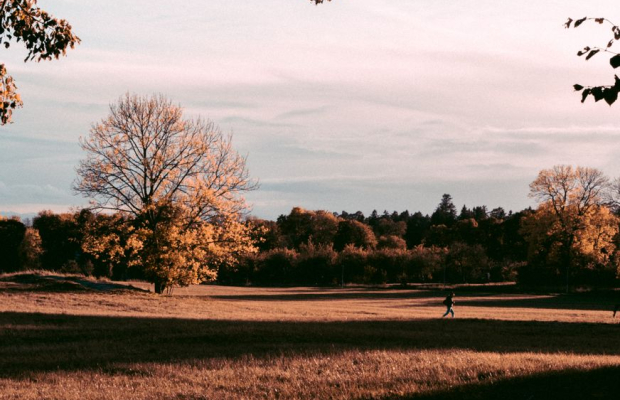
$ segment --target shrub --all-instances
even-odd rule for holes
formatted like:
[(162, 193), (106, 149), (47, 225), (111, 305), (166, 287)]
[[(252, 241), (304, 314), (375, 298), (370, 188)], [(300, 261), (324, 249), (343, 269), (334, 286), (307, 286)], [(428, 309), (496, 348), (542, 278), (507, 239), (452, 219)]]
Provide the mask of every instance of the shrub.
[(268, 285), (290, 284), (294, 282), (295, 278), (295, 272), (299, 256), (299, 254), (294, 250), (280, 248), (271, 250), (261, 254), (255, 259), (254, 270), (252, 276), (252, 282), (257, 284)]
[(338, 274), (335, 267), (336, 253), (330, 245), (316, 245), (311, 242), (300, 246), (299, 258), (297, 268), (297, 276), (302, 284), (319, 285), (332, 285), (338, 282)]
[(364, 280), (364, 269), (367, 265), (367, 260), (368, 252), (353, 245), (348, 245), (336, 256), (335, 265), (336, 272), (340, 271), (341, 277), (346, 283), (362, 283)]

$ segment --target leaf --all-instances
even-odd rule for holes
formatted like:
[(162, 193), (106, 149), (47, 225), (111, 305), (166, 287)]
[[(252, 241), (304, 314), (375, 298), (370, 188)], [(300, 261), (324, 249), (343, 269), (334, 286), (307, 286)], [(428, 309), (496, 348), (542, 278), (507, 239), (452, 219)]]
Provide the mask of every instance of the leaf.
[(605, 100), (610, 106), (617, 100), (618, 96), (618, 89), (614, 87), (613, 88), (609, 88), (604, 91), (604, 96)]
[(614, 69), (620, 67), (620, 54), (614, 56), (609, 60), (610, 64)]
[(564, 25), (566, 29), (570, 28), (570, 26), (573, 20), (571, 20), (573, 19), (569, 17), (567, 21)]
[(576, 85), (573, 85), (575, 91), (579, 91), (583, 89), (583, 86), (578, 84), (574, 84)]
[(585, 17), (581, 19), (575, 21), (574, 26), (574, 28), (576, 28), (580, 25), (585, 21), (586, 21), (587, 17)]
[(612, 39), (608, 42), (607, 47), (607, 48), (611, 47), (613, 45), (614, 41), (614, 39)]
[(605, 19), (606, 18), (595, 18), (595, 22), (600, 23), (598, 24), (603, 24)]
[(588, 46), (587, 46), (582, 50), (577, 53), (578, 56), (581, 56), (585, 54), (589, 51), (590, 51), (590, 47)]
[(584, 103), (588, 95), (590, 95), (591, 89), (585, 89), (582, 93), (582, 98), (581, 102)]
[(589, 60), (591, 58), (601, 50), (598, 49), (594, 49), (593, 51), (592, 49), (586, 57), (586, 60)]
[(604, 90), (603, 88), (599, 86), (600, 87), (594, 87), (591, 89), (591, 93), (593, 96), (595, 100), (596, 103), (604, 98)]

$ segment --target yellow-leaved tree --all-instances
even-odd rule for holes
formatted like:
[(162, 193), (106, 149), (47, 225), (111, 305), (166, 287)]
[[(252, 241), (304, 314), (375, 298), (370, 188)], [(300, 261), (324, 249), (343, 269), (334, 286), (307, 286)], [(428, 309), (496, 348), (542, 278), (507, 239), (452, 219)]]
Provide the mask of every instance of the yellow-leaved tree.
[(556, 265), (565, 275), (567, 292), (569, 285), (570, 271), (579, 269), (612, 268), (616, 249), (614, 239), (618, 231), (618, 218), (611, 212), (606, 204), (609, 185), (609, 180), (602, 172), (594, 168), (576, 167), (557, 165), (552, 168), (540, 171), (537, 178), (530, 185), (530, 196), (539, 200), (540, 204), (536, 211), (523, 220), (522, 231), (529, 244), (529, 254), (530, 262), (537, 260), (547, 266)]
[(175, 286), (184, 286), (212, 280), (216, 277), (218, 267), (224, 263), (233, 264), (240, 253), (255, 251), (249, 229), (243, 218), (247, 209), (243, 193), (256, 188), (256, 184), (249, 177), (245, 159), (233, 149), (230, 135), (224, 135), (212, 122), (199, 119), (184, 119), (181, 107), (174, 105), (163, 96), (142, 97), (127, 94), (110, 107), (109, 116), (93, 126), (89, 136), (81, 141), (81, 147), (87, 153), (77, 169), (78, 177), (73, 190), (91, 199), (92, 210), (113, 212), (123, 216), (114, 220), (115, 230), (95, 223), (87, 233), (83, 250), (97, 257), (107, 258), (111, 265), (125, 263), (127, 267), (139, 267), (154, 285), (157, 294)]

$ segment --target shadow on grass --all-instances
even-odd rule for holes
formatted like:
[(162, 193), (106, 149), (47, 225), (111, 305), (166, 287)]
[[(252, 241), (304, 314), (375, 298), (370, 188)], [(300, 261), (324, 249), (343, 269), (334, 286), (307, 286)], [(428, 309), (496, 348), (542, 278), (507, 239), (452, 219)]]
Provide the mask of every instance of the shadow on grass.
[[(543, 309), (606, 310), (612, 312), (615, 304), (620, 303), (620, 298), (616, 295), (608, 293), (594, 293), (563, 295), (528, 295), (518, 294), (508, 295), (502, 298), (503, 293), (485, 292), (483, 288), (479, 288), (479, 292), (466, 291), (462, 295), (457, 291), (457, 304), (475, 307), (495, 307)], [(274, 301), (312, 301), (366, 299), (367, 300), (378, 299), (431, 299), (435, 301), (425, 304), (415, 304), (416, 308), (428, 306), (437, 307), (446, 295), (446, 291), (434, 290), (403, 290), (368, 288), (342, 289), (316, 289), (316, 293), (303, 293), (297, 288), (290, 293), (281, 293), (273, 294), (269, 293), (241, 295), (212, 295), (207, 297), (223, 300), (235, 300), (265, 302)]]
[(400, 321), (302, 322), (276, 322), (170, 319), (82, 316), (18, 313), (0, 313), (0, 377), (26, 377), (35, 372), (58, 370), (102, 369), (113, 373), (120, 363), (143, 362), (173, 362), (201, 360), (212, 358), (237, 358), (249, 355), (256, 357), (270, 357), (282, 355), (306, 355), (330, 353), (352, 350), (467, 349), (477, 351), (510, 352), (555, 352), (620, 355), (620, 336), (618, 326), (605, 324), (449, 319)]
[(463, 400), (486, 399), (521, 400), (559, 399), (563, 400), (602, 399), (617, 400), (620, 396), (620, 366), (615, 367), (605, 367), (589, 370), (566, 370), (525, 376), (502, 380), (487, 384), (474, 384), (458, 386), (450, 390), (422, 394), (410, 397), (385, 397), (384, 400)]
[(555, 295), (546, 297), (498, 298), (479, 298), (468, 300), (461, 300), (458, 304), (475, 307), (523, 308), (546, 309), (551, 310), (555, 309), (560, 310), (596, 310), (601, 311), (605, 310), (610, 312), (610, 317), (615, 304), (619, 303), (620, 299), (608, 295), (602, 296), (575, 294), (577, 295)]
[(0, 277), (0, 289), (4, 292), (72, 292), (95, 291), (130, 291), (149, 292), (146, 290), (125, 284), (120, 284), (109, 281), (99, 281), (85, 278), (78, 275), (62, 275), (31, 273), (18, 273)]

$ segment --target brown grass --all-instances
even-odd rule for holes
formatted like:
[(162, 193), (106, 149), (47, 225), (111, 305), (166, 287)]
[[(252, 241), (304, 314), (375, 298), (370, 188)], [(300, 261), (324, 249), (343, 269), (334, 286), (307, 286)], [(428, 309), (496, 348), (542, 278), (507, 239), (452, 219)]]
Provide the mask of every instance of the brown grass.
[(483, 288), (457, 295), (456, 319), (442, 319), (441, 291), (354, 288), (336, 289), (291, 288), (269, 289), (202, 286), (176, 290), (174, 296), (159, 296), (140, 290), (146, 287), (134, 282), (134, 288), (58, 275), (17, 274), (0, 276), (0, 398), (15, 399), (256, 399), (409, 399), (475, 399), (620, 398), (620, 331), (609, 310), (612, 300), (593, 296), (553, 296), (485, 293)]

